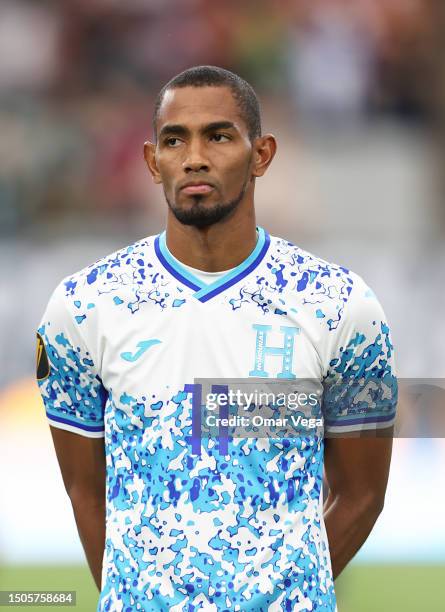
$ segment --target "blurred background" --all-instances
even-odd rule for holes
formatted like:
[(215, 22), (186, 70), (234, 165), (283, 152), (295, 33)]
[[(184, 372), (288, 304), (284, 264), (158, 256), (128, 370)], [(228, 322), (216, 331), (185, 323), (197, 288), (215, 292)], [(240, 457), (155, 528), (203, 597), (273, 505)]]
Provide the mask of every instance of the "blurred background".
[[(262, 102), (264, 131), (275, 133), (280, 148), (268, 174), (257, 183), (258, 223), (326, 259), (341, 264), (362, 275), (380, 298), (392, 327), (399, 377), (443, 380), (445, 369), (445, 326), (443, 320), (445, 252), (445, 3), (426, 0), (128, 0), (118, 3), (111, 0), (2, 0), (0, 4), (0, 461), (0, 589), (77, 589), (79, 610), (93, 610), (97, 596), (85, 562), (68, 499), (64, 490), (34, 377), (35, 330), (53, 288), (64, 277), (104, 255), (163, 228), (165, 209), (162, 191), (152, 183), (143, 163), (142, 143), (151, 137), (152, 102), (161, 86), (179, 71), (196, 64), (214, 64), (236, 71), (255, 87)], [(396, 439), (385, 508), (371, 536), (336, 585), (340, 612), (442, 610), (445, 593), (445, 528), (442, 521), (445, 498), (445, 442), (443, 429), (424, 432), (425, 437)]]

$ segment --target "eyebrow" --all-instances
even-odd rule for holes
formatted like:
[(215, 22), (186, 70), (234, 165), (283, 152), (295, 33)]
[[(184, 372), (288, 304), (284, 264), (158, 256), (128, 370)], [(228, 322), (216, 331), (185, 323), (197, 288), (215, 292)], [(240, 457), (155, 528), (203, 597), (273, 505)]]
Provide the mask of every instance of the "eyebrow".
[[(159, 139), (169, 134), (183, 135), (184, 136), (189, 134), (190, 130), (183, 125), (179, 124), (167, 124), (161, 128), (159, 135)], [(204, 134), (217, 130), (222, 129), (236, 129), (235, 123), (228, 121), (218, 121), (216, 122), (212, 122), (204, 126), (200, 131)]]

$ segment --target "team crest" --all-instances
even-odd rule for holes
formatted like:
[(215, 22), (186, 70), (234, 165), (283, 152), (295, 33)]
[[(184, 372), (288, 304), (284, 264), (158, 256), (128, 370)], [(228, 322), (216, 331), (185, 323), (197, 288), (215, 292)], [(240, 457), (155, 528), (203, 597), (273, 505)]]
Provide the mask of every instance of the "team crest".
[(36, 377), (38, 381), (44, 380), (49, 376), (50, 370), (49, 362), (44, 342), (40, 334), (37, 331), (36, 361)]

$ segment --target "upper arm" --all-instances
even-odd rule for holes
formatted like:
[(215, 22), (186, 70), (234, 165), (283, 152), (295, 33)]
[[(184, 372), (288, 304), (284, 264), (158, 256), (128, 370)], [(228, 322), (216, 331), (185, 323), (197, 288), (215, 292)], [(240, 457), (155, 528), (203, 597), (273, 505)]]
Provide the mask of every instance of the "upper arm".
[(391, 428), (395, 422), (398, 393), (397, 381), (395, 373), (394, 349), (388, 323), (384, 312), (374, 293), (367, 286), (359, 276), (353, 275), (355, 279), (350, 297), (345, 307), (341, 327), (333, 333), (332, 338), (328, 344), (327, 358), (323, 397), (323, 412), (327, 436), (354, 432), (359, 435), (368, 430), (376, 432), (381, 429)]
[(64, 293), (63, 281), (52, 294), (37, 331), (37, 372), (36, 376), (49, 424), (53, 427), (76, 433), (80, 435), (95, 438), (104, 437), (104, 411), (108, 395), (99, 375), (95, 364), (81, 333), (80, 326), (70, 308), (69, 299)]
[(387, 485), (392, 449), (392, 429), (388, 429), (385, 437), (376, 437), (374, 434), (362, 437), (331, 437), (325, 439), (324, 462), (325, 474), (330, 493), (334, 497), (341, 495), (356, 500), (362, 500), (382, 508)]
[(51, 296), (37, 331), (37, 381), (49, 424), (56, 452), (66, 489), (71, 498), (79, 490), (82, 496), (103, 497), (105, 484), (104, 419), (104, 410), (108, 394), (101, 381), (94, 362), (67, 302), (62, 281)]
[(332, 496), (341, 494), (379, 506), (383, 504), (387, 483), (391, 456), (393, 425), (395, 420), (398, 391), (395, 373), (394, 351), (389, 328), (384, 311), (375, 295), (359, 276), (354, 275), (354, 284), (349, 301), (346, 306), (342, 328), (338, 332), (331, 347), (326, 377), (324, 382), (325, 452), (324, 464), (326, 480)]

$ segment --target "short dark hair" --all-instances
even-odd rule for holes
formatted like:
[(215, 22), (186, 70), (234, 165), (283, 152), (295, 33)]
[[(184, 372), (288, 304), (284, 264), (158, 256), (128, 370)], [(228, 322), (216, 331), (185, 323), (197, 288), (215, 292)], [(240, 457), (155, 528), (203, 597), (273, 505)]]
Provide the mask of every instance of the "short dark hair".
[(153, 114), (153, 128), (155, 140), (159, 112), (166, 91), (170, 89), (186, 87), (225, 86), (229, 87), (241, 111), (242, 116), (247, 126), (250, 139), (252, 140), (261, 135), (261, 116), (259, 100), (252, 86), (238, 75), (228, 70), (216, 66), (204, 65), (190, 68), (178, 74), (163, 86), (158, 95), (155, 102)]

